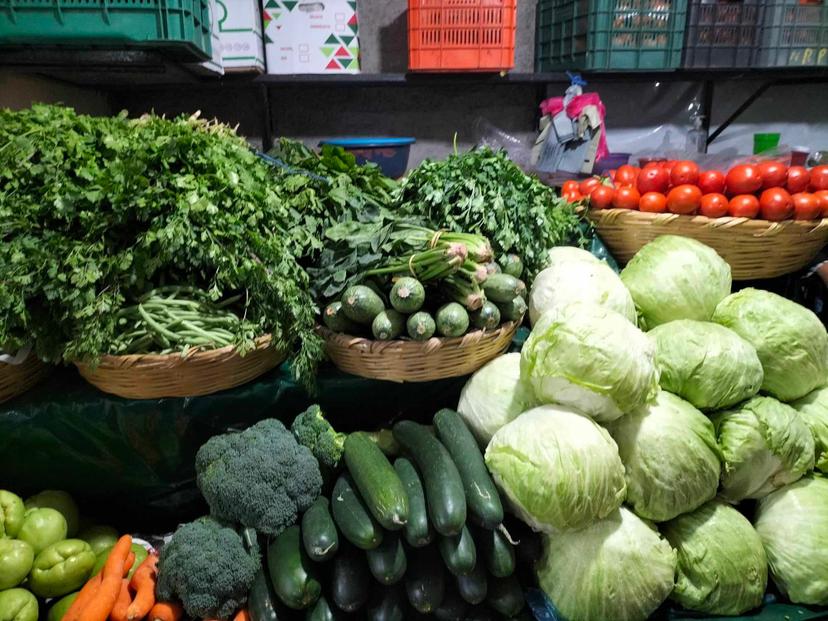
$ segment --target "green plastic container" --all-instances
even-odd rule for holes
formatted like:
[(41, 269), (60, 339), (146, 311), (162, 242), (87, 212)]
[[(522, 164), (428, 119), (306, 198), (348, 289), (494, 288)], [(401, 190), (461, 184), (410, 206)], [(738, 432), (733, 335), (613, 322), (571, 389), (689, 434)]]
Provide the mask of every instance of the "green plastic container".
[(159, 50), (175, 60), (188, 61), (208, 60), (211, 56), (211, 33), (208, 0), (0, 0), (0, 47), (61, 46), (76, 48), (126, 49), (133, 48)]
[(572, 69), (589, 70), (649, 70), (674, 69), (680, 65), (686, 18), (687, 0), (539, 0), (537, 11), (536, 55), (535, 66), (538, 72)]

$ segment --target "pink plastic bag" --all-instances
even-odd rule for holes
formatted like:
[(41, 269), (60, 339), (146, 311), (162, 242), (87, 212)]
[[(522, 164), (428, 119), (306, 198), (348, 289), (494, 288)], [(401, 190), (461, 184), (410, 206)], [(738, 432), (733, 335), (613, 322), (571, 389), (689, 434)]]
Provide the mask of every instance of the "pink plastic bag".
[[(602, 125), (605, 129), (601, 133), (595, 159), (597, 161), (609, 154), (606, 139), (606, 127), (604, 122), (606, 113), (605, 107), (597, 93), (592, 92), (582, 94), (574, 97), (569, 103), (566, 108), (566, 113), (569, 118), (574, 119), (580, 116), (586, 106), (595, 106), (598, 112)], [(560, 112), (563, 108), (563, 97), (555, 97), (544, 100), (539, 106), (543, 115), (548, 115), (553, 116)]]

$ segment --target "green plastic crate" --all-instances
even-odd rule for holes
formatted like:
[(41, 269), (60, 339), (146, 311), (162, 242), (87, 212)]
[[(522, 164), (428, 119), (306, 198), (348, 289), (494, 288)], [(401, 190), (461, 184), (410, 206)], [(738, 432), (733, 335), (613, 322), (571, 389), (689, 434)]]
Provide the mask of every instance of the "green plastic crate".
[(828, 66), (828, 0), (804, 3), (797, 0), (769, 0), (765, 7), (765, 17), (761, 44), (758, 55), (757, 66), (768, 67), (788, 66), (789, 67)]
[(594, 70), (649, 70), (674, 69), (680, 65), (686, 17), (687, 0), (539, 0), (537, 11), (536, 55), (535, 61), (536, 71), (540, 72), (567, 69)]
[(189, 61), (208, 60), (211, 56), (211, 36), (208, 0), (0, 0), (0, 47), (59, 46), (78, 48), (124, 49), (135, 48), (159, 50), (176, 60)]

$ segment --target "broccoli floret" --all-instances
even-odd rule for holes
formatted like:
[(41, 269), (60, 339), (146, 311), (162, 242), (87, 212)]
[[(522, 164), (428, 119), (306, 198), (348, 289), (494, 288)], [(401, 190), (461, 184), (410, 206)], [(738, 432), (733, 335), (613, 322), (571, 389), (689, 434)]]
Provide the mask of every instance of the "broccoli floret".
[(331, 468), (335, 468), (342, 456), (346, 434), (336, 432), (329, 422), (325, 419), (321, 408), (317, 405), (313, 405), (293, 419), (291, 430), (299, 443), (309, 448), (319, 462)]
[(193, 522), (181, 525), (160, 552), (156, 592), (159, 599), (167, 601), (180, 600), (189, 617), (227, 619), (245, 604), (248, 593), (261, 566), (259, 555), (246, 550), (239, 534), (231, 528), (224, 526), (210, 517), (204, 517)]
[(299, 444), (282, 423), (274, 419), (266, 419), (240, 433), (229, 433), (212, 438), (199, 449), (196, 458), (197, 484), (210, 508), (211, 515), (221, 520), (254, 528), (261, 533), (273, 536), (280, 534), (285, 528), (295, 523), (300, 514), (312, 504), (320, 494), (322, 482), (319, 466), (309, 449)]

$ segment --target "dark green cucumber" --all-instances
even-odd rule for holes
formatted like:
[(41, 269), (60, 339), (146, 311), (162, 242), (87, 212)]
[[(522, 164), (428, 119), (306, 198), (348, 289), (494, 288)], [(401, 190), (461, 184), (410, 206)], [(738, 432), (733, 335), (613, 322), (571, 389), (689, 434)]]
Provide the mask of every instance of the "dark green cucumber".
[(397, 583), (405, 574), (407, 567), (407, 561), (402, 542), (397, 533), (386, 533), (380, 546), (366, 552), (366, 556), (369, 568), (375, 579), (382, 584), (389, 585)]
[(396, 281), (392, 287), (389, 298), (393, 308), (400, 313), (409, 314), (419, 311), (425, 300), (425, 291), (423, 286), (417, 279), (410, 277), (401, 277)]
[(388, 309), (379, 313), (374, 319), (372, 323), (372, 333), (375, 339), (380, 340), (393, 340), (402, 334), (405, 328), (406, 318), (397, 311), (392, 309)]
[(517, 278), (506, 273), (490, 275), (483, 284), (483, 289), (487, 299), (499, 303), (506, 303), (525, 292), (526, 286)]
[(404, 527), (408, 520), (409, 506), (407, 495), (400, 479), (386, 456), (364, 431), (349, 434), (344, 443), (344, 460), (350, 474), (362, 498), (376, 520), (387, 530), (398, 530)]
[(466, 520), (467, 509), (462, 480), (455, 464), (447, 450), (425, 426), (409, 421), (401, 421), (394, 425), (393, 430), (396, 439), (416, 464), (423, 480), (429, 518), (436, 531), (444, 537), (460, 533)]
[(464, 526), (459, 535), (445, 537), (441, 537), (438, 541), (438, 547), (444, 562), (449, 571), (455, 575), (466, 575), (470, 573), (476, 565), (476, 560), (477, 556), (475, 543), (467, 526)]
[(263, 566), (259, 571), (255, 579), (247, 599), (247, 608), (252, 621), (279, 621), (279, 615), (277, 609), (276, 597), (270, 580), (267, 575), (266, 569)]
[(360, 331), (359, 326), (345, 315), (342, 309), (342, 303), (339, 301), (334, 301), (326, 306), (322, 314), (322, 318), (325, 325), (331, 330), (339, 333), (354, 334)]
[(492, 302), (486, 301), (480, 309), (470, 313), (471, 324), (476, 328), (484, 330), (491, 330), (496, 328), (500, 325), (501, 319), (500, 309)]
[(331, 498), (331, 510), (334, 521), (343, 537), (358, 547), (365, 550), (376, 548), (381, 543), (383, 535), (381, 527), (373, 518), (355, 488), (352, 479), (347, 473), (343, 473), (335, 483)]
[(417, 611), (424, 614), (428, 614), (434, 611), (442, 602), (445, 592), (445, 572), (436, 547), (432, 545), (424, 548), (415, 549), (411, 551), (411, 558), (405, 578), (405, 588), (409, 603)]
[(463, 621), (466, 617), (466, 613), (468, 609), (468, 605), (459, 595), (456, 590), (447, 588), (445, 595), (439, 607), (434, 610), (434, 617), (439, 621)]
[(471, 604), (476, 605), (482, 602), (486, 599), (488, 588), (487, 578), (484, 563), (478, 562), (472, 572), (466, 575), (456, 577), (458, 591), (462, 599)]
[(366, 325), (370, 325), (378, 314), (384, 310), (384, 305), (382, 300), (378, 294), (368, 286), (362, 285), (355, 285), (347, 289), (341, 298), (342, 310), (347, 318), (359, 324)]
[(370, 438), (380, 449), (387, 457), (397, 457), (400, 453), (400, 447), (393, 435), (393, 433), (391, 429), (384, 428), (373, 432), (367, 432)]
[(446, 337), (456, 337), (464, 335), (468, 329), (470, 320), (469, 315), (465, 308), (460, 304), (456, 302), (451, 302), (439, 308), (435, 317), (435, 321), (437, 333)]
[(433, 423), (436, 434), (448, 451), (456, 466), (462, 480), (469, 514), (477, 522), (486, 528), (496, 528), (503, 520), (504, 512), (499, 493), (488, 471), (478, 444), (471, 432), (457, 412), (447, 409), (442, 409), (434, 416)]
[(411, 547), (423, 547), (433, 540), (433, 531), (429, 523), (423, 486), (420, 476), (413, 464), (406, 458), (400, 457), (394, 461), (394, 468), (403, 483), (409, 502), (409, 518), (404, 530), (405, 539)]
[(368, 621), (404, 621), (406, 617), (405, 612), (406, 612), (405, 597), (399, 587), (391, 587), (377, 590), (370, 599), (365, 609), (365, 619)]
[(345, 545), (333, 560), (331, 578), (331, 594), (332, 600), (337, 607), (346, 612), (354, 612), (360, 609), (368, 600), (372, 586), (372, 580), (363, 554), (351, 546)]
[(306, 511), (302, 517), (301, 523), (302, 537), (306, 553), (313, 561), (323, 562), (333, 557), (338, 549), (338, 534), (330, 510), (328, 498), (320, 496)]
[(314, 605), (310, 608), (308, 610), (305, 617), (305, 621), (337, 621), (341, 616), (328, 602), (324, 596), (321, 596)]
[(489, 582), (488, 592), (486, 600), (490, 607), (502, 615), (508, 618), (515, 616), (523, 609), (525, 602), (523, 591), (515, 575), (504, 578), (492, 578)]
[(510, 301), (503, 303), (496, 303), (500, 311), (502, 321), (518, 321), (525, 315), (527, 308), (526, 302), (521, 296), (517, 296)]
[(515, 569), (515, 548), (498, 529), (480, 529), (475, 532), (475, 537), (480, 553), (485, 561), (486, 566), (490, 574), (495, 577), (504, 578), (513, 574)]
[(436, 325), (433, 317), (428, 312), (420, 311), (411, 315), (407, 321), (407, 333), (412, 340), (422, 341), (430, 339), (434, 334), (436, 329)]
[(523, 271), (523, 261), (518, 255), (512, 254), (505, 254), (501, 258), (502, 271), (516, 278), (520, 278)]
[(313, 566), (303, 548), (299, 525), (289, 527), (274, 539), (269, 545), (267, 555), (267, 562), (273, 588), (278, 598), (288, 607), (297, 610), (305, 609), (317, 601), (321, 593), (321, 584), (312, 576)]

